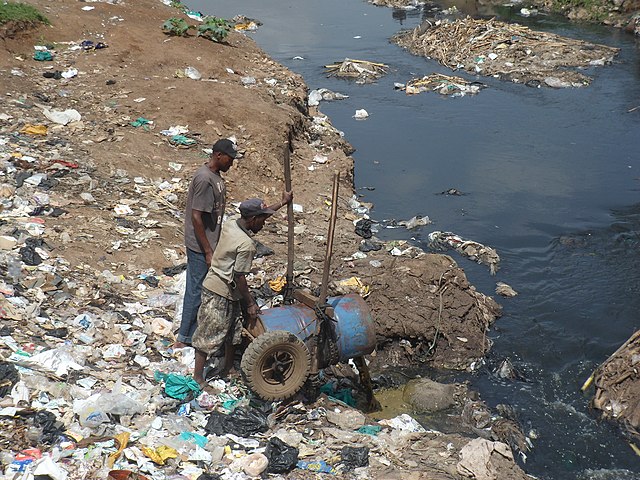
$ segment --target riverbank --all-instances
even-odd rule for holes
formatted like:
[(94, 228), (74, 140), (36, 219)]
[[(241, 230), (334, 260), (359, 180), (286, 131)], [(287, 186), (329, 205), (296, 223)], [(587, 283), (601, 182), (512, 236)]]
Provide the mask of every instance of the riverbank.
[[(380, 345), (402, 343), (401, 351), (378, 360), (380, 370), (406, 365), (421, 351), (429, 364), (468, 369), (489, 350), (486, 331), (499, 313), (499, 306), (469, 285), (463, 272), (450, 257), (405, 250), (405, 255), (391, 256), (386, 249), (365, 258), (354, 257), (360, 238), (354, 233), (353, 170), (350, 147), (319, 111), (307, 107), (307, 89), (302, 78), (274, 62), (242, 34), (232, 32), (223, 44), (196, 37), (167, 37), (159, 28), (166, 18), (182, 15), (158, 1), (146, 0), (131, 5), (96, 2), (86, 6), (67, 0), (54, 3), (33, 1), (52, 25), (5, 35), (0, 53), (1, 79), (4, 87), (2, 127), (6, 182), (3, 187), (6, 283), (4, 320), (8, 323), (2, 356), (6, 359), (19, 351), (29, 355), (62, 347), (84, 357), (81, 372), (92, 380), (89, 391), (57, 391), (49, 382), (74, 382), (65, 369), (46, 374), (44, 382), (64, 400), (51, 408), (75, 434), (87, 440), (92, 432), (77, 424), (76, 410), (70, 408), (76, 396), (114, 390), (117, 378), (124, 378), (128, 394), (150, 387), (154, 370), (139, 357), (187, 374), (189, 362), (177, 363), (167, 348), (171, 338), (171, 303), (162, 304), (176, 288), (173, 271), (184, 262), (181, 214), (191, 173), (207, 159), (203, 150), (220, 137), (236, 137), (242, 157), (226, 176), (230, 205), (248, 197), (278, 198), (284, 186), (281, 165), (285, 139), (293, 138), (292, 166), (295, 203), (302, 207), (296, 218), (296, 281), (316, 288), (322, 272), (332, 175), (340, 170), (342, 181), (332, 277), (336, 281), (356, 275), (371, 288), (368, 300), (374, 311)], [(371, 445), (387, 460), (373, 463), (370, 473), (395, 471), (401, 477), (445, 469), (431, 458), (446, 458), (448, 478), (457, 478), (458, 459), (469, 438), (411, 431), (402, 441), (424, 440), (424, 452), (419, 457), (390, 460), (387, 452), (395, 437)], [(259, 238), (276, 253), (257, 262), (251, 285), (258, 289), (284, 272), (286, 253), (285, 220), (280, 214)], [(42, 406), (42, 388), (30, 376), (26, 381), (27, 392), (7, 399), (9, 404)], [(15, 453), (27, 447), (47, 447), (32, 440), (5, 438), (6, 447)], [(122, 433), (132, 419), (120, 418), (119, 425), (101, 424), (100, 434), (107, 437)], [(34, 45), (46, 47), (52, 61), (34, 61)], [(520, 471), (499, 446), (495, 448), (510, 470)], [(177, 126), (184, 126), (177, 138), (161, 132)], [(199, 71), (199, 81), (184, 74), (188, 66)], [(397, 311), (410, 321), (398, 326)], [(139, 416), (152, 422), (155, 411)], [(55, 112), (71, 115), (65, 122)]]

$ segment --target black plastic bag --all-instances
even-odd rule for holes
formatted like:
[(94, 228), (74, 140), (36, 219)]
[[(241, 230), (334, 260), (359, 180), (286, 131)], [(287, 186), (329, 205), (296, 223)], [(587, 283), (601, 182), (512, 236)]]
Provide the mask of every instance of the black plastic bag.
[(19, 381), (19, 374), (17, 370), (13, 364), (6, 362), (0, 362), (0, 398), (2, 398), (10, 393), (14, 385)]
[(266, 447), (264, 454), (269, 461), (266, 473), (286, 473), (296, 468), (299, 452), (298, 448), (293, 447), (287, 444), (277, 437), (272, 437)]
[(369, 465), (369, 448), (365, 446), (359, 447), (344, 446), (341, 451), (341, 464), (345, 466), (345, 470), (349, 471), (359, 467), (364, 467)]
[(371, 220), (363, 218), (357, 221), (355, 225), (355, 233), (360, 236), (366, 239), (371, 238), (373, 234), (372, 235), (371, 227), (373, 223)]
[(229, 415), (218, 412), (212, 412), (205, 427), (206, 432), (210, 434), (223, 435), (229, 433), (243, 437), (247, 437), (256, 433), (268, 431), (267, 418), (262, 412), (254, 409), (242, 408), (238, 408)]
[(377, 251), (382, 249), (382, 244), (375, 242), (372, 241), (367, 239), (362, 241), (359, 247), (360, 252), (364, 252)]
[(220, 480), (221, 478), (219, 474), (213, 473), (203, 473), (196, 479), (199, 480)]
[(31, 266), (35, 266), (41, 264), (43, 260), (40, 256), (35, 250), (35, 248), (27, 246), (24, 246), (20, 248), (19, 252), (21, 256), (23, 262), (27, 265)]
[(170, 276), (174, 276), (180, 273), (185, 270), (186, 270), (187, 266), (186, 262), (181, 264), (171, 267), (163, 267), (162, 271), (164, 275)]

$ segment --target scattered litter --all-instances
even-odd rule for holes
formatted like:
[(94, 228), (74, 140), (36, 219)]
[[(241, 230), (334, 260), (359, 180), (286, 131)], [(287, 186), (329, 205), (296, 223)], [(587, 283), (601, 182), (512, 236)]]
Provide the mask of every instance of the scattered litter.
[(518, 294), (512, 287), (505, 283), (501, 282), (497, 282), (496, 287), (496, 294), (500, 295), (504, 297), (514, 297), (518, 295)]
[(382, 420), (378, 423), (397, 429), (405, 431), (414, 432), (426, 432), (427, 430), (408, 414), (402, 414), (398, 416), (391, 419), (386, 420)]
[(491, 275), (495, 275), (499, 268), (500, 258), (496, 250), (471, 240), (467, 240), (451, 232), (433, 231), (429, 236), (430, 247), (437, 249), (443, 249), (452, 248), (462, 255), (481, 264), (489, 266)]
[(37, 61), (52, 61), (53, 59), (53, 54), (47, 50), (37, 50), (34, 54), (33, 58)]
[(357, 109), (353, 117), (354, 118), (358, 120), (363, 120), (369, 117), (369, 113), (364, 109)]
[(81, 120), (81, 115), (77, 110), (73, 109), (68, 109), (63, 111), (53, 110), (44, 109), (43, 112), (46, 118), (50, 120), (55, 123), (62, 125), (66, 125), (72, 122), (76, 122)]
[(236, 15), (231, 19), (233, 26), (236, 31), (256, 31), (260, 25), (262, 27), (262, 22), (258, 20), (247, 17), (243, 15)]
[(424, 226), (433, 223), (428, 216), (415, 216), (410, 219), (405, 221), (398, 221), (397, 224), (398, 225), (406, 227), (409, 231), (419, 226)]
[(442, 195), (453, 196), (461, 196), (465, 195), (465, 194), (458, 190), (454, 188), (451, 188), (449, 189), (439, 193)]
[(153, 121), (147, 119), (143, 117), (138, 117), (135, 121), (131, 122), (131, 126), (136, 127), (136, 128), (142, 126), (146, 128), (147, 128), (148, 125), (153, 125)]
[(267, 473), (286, 473), (296, 468), (298, 461), (298, 456), (299, 452), (298, 448), (293, 447), (287, 444), (277, 437), (272, 437), (267, 445), (264, 453), (268, 461)]
[(191, 79), (196, 80), (200, 80), (202, 77), (201, 73), (194, 67), (189, 66), (184, 69), (184, 75)]
[(362, 60), (357, 60), (346, 58), (341, 62), (325, 66), (328, 71), (328, 75), (355, 79), (357, 83), (369, 83), (379, 78), (388, 72), (388, 65)]
[(564, 37), (551, 33), (532, 30), (525, 26), (502, 22), (495, 19), (475, 19), (467, 17), (450, 21), (442, 20), (424, 24), (410, 31), (403, 32), (393, 37), (393, 41), (415, 54), (432, 58), (453, 70), (463, 69), (474, 74), (497, 77), (519, 83), (538, 82), (537, 86), (548, 78), (558, 78), (560, 82), (552, 82), (557, 88), (576, 87), (590, 84), (590, 78), (574, 69), (592, 65), (594, 61), (610, 63), (618, 53), (619, 49)]
[(74, 68), (69, 68), (69, 69), (61, 73), (62, 78), (69, 79), (74, 77), (78, 75), (78, 70)]
[(340, 100), (345, 99), (350, 97), (339, 93), (333, 92), (325, 88), (320, 88), (322, 89), (313, 90), (309, 93), (308, 100), (308, 106), (318, 106), (321, 100), (329, 101)]
[(369, 466), (369, 448), (365, 446), (360, 447), (348, 446), (344, 446), (341, 451), (341, 464), (345, 467), (345, 471), (351, 471), (357, 468)]
[(334, 291), (338, 294), (343, 295), (351, 293), (356, 293), (365, 298), (370, 294), (370, 287), (362, 282), (360, 278), (354, 276), (334, 283)]
[(39, 135), (46, 136), (48, 132), (48, 129), (46, 125), (33, 125), (27, 124), (20, 130), (20, 134), (21, 133), (29, 135)]

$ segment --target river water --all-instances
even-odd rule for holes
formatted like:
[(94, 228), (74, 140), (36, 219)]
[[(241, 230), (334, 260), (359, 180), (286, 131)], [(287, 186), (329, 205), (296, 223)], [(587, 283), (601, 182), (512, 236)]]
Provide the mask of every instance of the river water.
[[(485, 294), (494, 295), (495, 281), (505, 281), (520, 293), (513, 299), (498, 299), (505, 311), (491, 332), (494, 343), (488, 366), (507, 356), (529, 381), (506, 382), (490, 374), (490, 368), (467, 378), (490, 406), (506, 402), (514, 407), (525, 430), (534, 429), (539, 434), (523, 468), (540, 479), (640, 479), (640, 461), (614, 426), (600, 422), (588, 411), (588, 399), (579, 388), (596, 366), (618, 348), (640, 325), (640, 110), (628, 111), (640, 105), (640, 44), (633, 36), (612, 28), (571, 24), (553, 16), (519, 17), (519, 8), (475, 12), (472, 2), (457, 5), (471, 13), (492, 14), (542, 30), (622, 48), (614, 65), (586, 70), (595, 79), (589, 87), (578, 89), (536, 89), (491, 78), (457, 74), (489, 85), (477, 95), (451, 99), (430, 92), (411, 97), (393, 89), (393, 84), (435, 72), (452, 73), (432, 60), (415, 57), (388, 41), (402, 28), (412, 28), (421, 23), (423, 12), (374, 7), (361, 0), (220, 1), (191, 0), (190, 8), (228, 19), (240, 13), (265, 23), (251, 36), (275, 59), (303, 76), (311, 89), (325, 87), (349, 95), (345, 101), (321, 103), (321, 109), (354, 147), (356, 189), (374, 206), (373, 219), (407, 219), (417, 214), (428, 215), (435, 223), (413, 232), (384, 230), (382, 238), (413, 238), (426, 249), (427, 234), (434, 230), (450, 231), (496, 248), (502, 259), (500, 272), (492, 278), (486, 268), (453, 254), (473, 285)], [(348, 57), (390, 64), (392, 72), (374, 84), (360, 85), (325, 76), (323, 66)], [(362, 107), (371, 115), (366, 121), (357, 121), (351, 116)], [(437, 195), (451, 187), (460, 190), (465, 196)]]

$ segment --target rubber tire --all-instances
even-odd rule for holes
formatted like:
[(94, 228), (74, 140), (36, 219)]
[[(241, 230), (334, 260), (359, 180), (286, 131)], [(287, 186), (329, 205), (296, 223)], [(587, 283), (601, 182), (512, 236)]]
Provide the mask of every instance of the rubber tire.
[[(267, 332), (259, 336), (250, 343), (243, 355), (241, 362), (241, 368), (245, 379), (252, 391), (264, 400), (269, 401), (276, 401), (288, 399), (297, 393), (303, 386), (309, 374), (310, 366), (310, 354), (305, 344), (291, 332), (277, 330)], [(276, 354), (280, 355), (293, 366), (286, 372), (285, 377), (280, 383), (276, 383), (276, 379), (265, 377), (262, 373)]]

